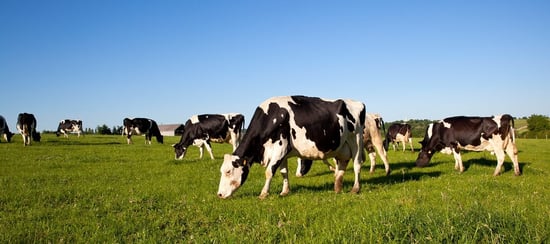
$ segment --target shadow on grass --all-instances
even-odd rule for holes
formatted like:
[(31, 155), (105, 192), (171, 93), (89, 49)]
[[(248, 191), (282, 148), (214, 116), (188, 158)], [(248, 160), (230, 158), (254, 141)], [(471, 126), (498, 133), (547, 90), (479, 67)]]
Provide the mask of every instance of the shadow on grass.
[[(410, 172), (407, 170), (403, 170), (399, 172), (394, 171), (388, 176), (382, 176), (369, 178), (360, 182), (364, 183), (378, 185), (396, 184), (403, 183), (411, 181), (417, 181), (422, 179), (439, 177), (443, 172)], [(299, 183), (292, 183), (291, 189), (295, 191), (330, 191), (334, 189), (334, 179), (321, 184), (312, 186), (310, 185), (303, 185)], [(344, 180), (344, 189), (351, 188), (355, 182), (352, 180)], [(353, 173), (351, 172), (346, 172), (346, 174)], [(297, 182), (295, 179), (293, 182)]]
[[(497, 162), (496, 158), (478, 158), (474, 159), (470, 159), (463, 162), (464, 167), (466, 172), (472, 164), (489, 167), (496, 168), (497, 164)], [(506, 161), (505, 159), (503, 166), (503, 172), (513, 171), (513, 163), (510, 161)], [(520, 172), (523, 172), (523, 168), (530, 163), (523, 162), (519, 162)]]
[(79, 146), (98, 145), (113, 145), (126, 144), (126, 143), (111, 141), (107, 141), (89, 142), (85, 142), (74, 140), (65, 140), (67, 141), (59, 140), (49, 140), (45, 142), (45, 143), (57, 145), (72, 146)]

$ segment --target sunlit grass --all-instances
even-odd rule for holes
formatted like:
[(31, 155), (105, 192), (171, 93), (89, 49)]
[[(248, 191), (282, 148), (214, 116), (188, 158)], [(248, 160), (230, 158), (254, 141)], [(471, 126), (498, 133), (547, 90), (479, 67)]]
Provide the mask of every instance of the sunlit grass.
[(425, 168), (413, 167), (417, 153), (389, 151), (389, 159), (393, 172), (386, 177), (380, 161), (375, 174), (369, 174), (367, 163), (363, 168), (361, 193), (349, 194), (353, 181), (351, 166), (345, 177), (344, 194), (333, 193), (333, 176), (323, 163), (316, 162), (309, 174), (302, 178), (294, 178), (295, 160), (290, 160), (291, 176), (291, 194), (285, 197), (277, 196), (281, 189), (281, 175), (276, 175), (268, 198), (261, 201), (257, 197), (264, 182), (264, 169), (257, 164), (253, 166), (248, 181), (230, 199), (220, 200), (216, 196), (221, 158), (232, 149), (228, 144), (213, 144), (216, 160), (198, 159), (198, 149), (192, 147), (184, 160), (176, 161), (170, 145), (178, 141), (178, 137), (167, 137), (165, 144), (146, 145), (142, 137), (134, 138), (134, 145), (127, 145), (124, 136), (87, 136), (80, 138), (72, 137), (68, 139), (44, 134), (44, 141), (24, 148), (20, 139), (10, 143), (0, 143), (0, 242), (272, 242), (328, 243), (341, 242), (497, 242), (536, 243), (547, 242), (550, 234), (550, 212), (548, 183), (550, 142), (545, 140), (519, 140), (520, 159), (523, 175), (515, 178), (509, 158), (502, 176), (492, 177), (496, 162), (495, 157), (487, 152), (462, 154), (467, 170), (461, 174), (454, 170), (453, 156), (436, 153), (430, 166)]

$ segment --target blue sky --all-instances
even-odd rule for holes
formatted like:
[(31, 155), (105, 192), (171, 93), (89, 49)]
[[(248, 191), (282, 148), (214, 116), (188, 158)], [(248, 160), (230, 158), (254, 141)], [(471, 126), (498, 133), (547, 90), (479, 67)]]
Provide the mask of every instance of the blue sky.
[(5, 0), (0, 2), (0, 111), (14, 131), (17, 114), (21, 112), (35, 113), (39, 130), (56, 130), (58, 121), (67, 118), (83, 119), (85, 127), (94, 128), (98, 125), (120, 126), (124, 117), (149, 117), (161, 124), (183, 123), (193, 114), (239, 112), (250, 118), (259, 103), (272, 96), (299, 94), (329, 98), (349, 98), (364, 101), (368, 112), (379, 112), (386, 121), (413, 119), (438, 119), (455, 115), (488, 115), (506, 113), (519, 117), (535, 114), (550, 115), (550, 1), (233, 1), (33, 1)]

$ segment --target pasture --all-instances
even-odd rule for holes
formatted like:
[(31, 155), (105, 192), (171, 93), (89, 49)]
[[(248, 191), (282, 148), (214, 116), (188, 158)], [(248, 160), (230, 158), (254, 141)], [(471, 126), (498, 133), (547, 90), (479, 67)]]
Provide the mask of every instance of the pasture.
[(291, 194), (285, 197), (277, 196), (282, 187), (282, 177), (278, 173), (274, 178), (268, 198), (262, 201), (257, 198), (264, 183), (264, 168), (257, 164), (252, 167), (248, 180), (230, 199), (222, 200), (216, 197), (223, 154), (231, 151), (230, 144), (212, 144), (216, 160), (198, 159), (198, 148), (192, 146), (183, 161), (174, 161), (174, 152), (170, 145), (179, 141), (179, 137), (165, 137), (165, 144), (144, 145), (144, 137), (135, 136), (133, 145), (127, 145), (125, 137), (90, 135), (78, 138), (73, 135), (67, 139), (46, 133), (40, 142), (24, 148), (20, 135), (16, 135), (12, 143), (0, 142), (0, 242), (52, 242), (56, 243), (77, 242), (144, 242), (281, 243), (359, 243), (386, 242), (423, 243), (427, 242), (544, 243), (550, 241), (550, 162), (550, 140), (518, 139), (519, 158), (523, 175), (515, 178), (509, 158), (505, 160), (505, 171), (498, 177), (491, 176), (496, 165), (496, 158), (488, 152), (467, 152), (462, 155), (467, 170), (462, 175), (455, 171), (453, 155), (436, 154), (427, 168), (413, 167), (419, 148), (419, 138), (414, 138), (415, 153), (390, 150), (388, 156), (393, 173), (386, 177), (379, 158), (375, 174), (368, 173), (368, 161), (364, 163), (362, 173), (362, 188), (360, 194), (349, 194), (353, 181), (351, 163), (345, 176), (344, 193), (336, 195), (333, 191), (334, 177), (324, 164), (316, 162), (309, 174), (302, 178), (294, 177), (296, 160), (289, 161)]

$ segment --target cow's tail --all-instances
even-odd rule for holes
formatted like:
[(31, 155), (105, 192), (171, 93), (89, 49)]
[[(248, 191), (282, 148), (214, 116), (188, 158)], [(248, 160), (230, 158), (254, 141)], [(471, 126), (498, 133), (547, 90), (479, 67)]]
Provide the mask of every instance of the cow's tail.
[(505, 140), (508, 136), (513, 144), (515, 141), (514, 120), (512, 116), (508, 114), (503, 114), (500, 119), (501, 121), (501, 125), (499, 129), (500, 134), (502, 139), (506, 141), (505, 142), (504, 149), (509, 140)]

